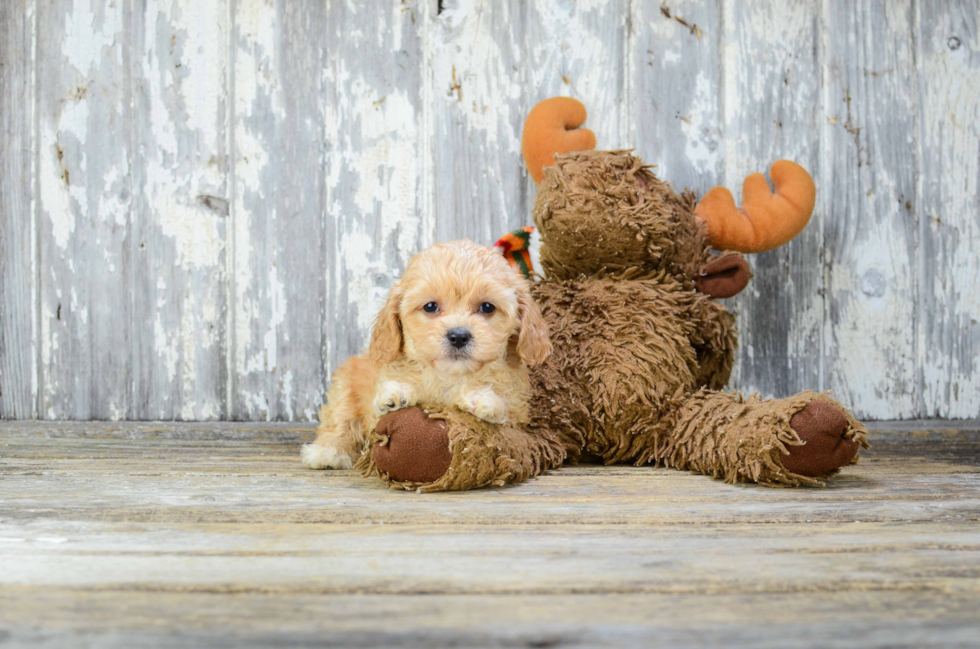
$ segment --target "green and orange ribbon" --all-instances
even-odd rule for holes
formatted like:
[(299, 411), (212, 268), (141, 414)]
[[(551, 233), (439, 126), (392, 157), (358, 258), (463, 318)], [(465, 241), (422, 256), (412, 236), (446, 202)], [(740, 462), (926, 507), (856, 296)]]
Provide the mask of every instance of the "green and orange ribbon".
[(532, 236), (534, 232), (534, 227), (526, 226), (506, 234), (499, 239), (494, 247), (499, 248), (507, 261), (529, 279), (534, 271), (531, 252)]

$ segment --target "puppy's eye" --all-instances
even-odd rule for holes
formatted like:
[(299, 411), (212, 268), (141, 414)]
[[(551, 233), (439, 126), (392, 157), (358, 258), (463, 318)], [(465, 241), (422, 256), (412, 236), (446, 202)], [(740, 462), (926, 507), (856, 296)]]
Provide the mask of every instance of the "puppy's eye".
[(491, 314), (494, 312), (496, 307), (492, 304), (488, 302), (485, 302), (480, 305), (479, 309), (480, 313), (487, 314)]
[(435, 301), (427, 303), (423, 306), (423, 310), (427, 313), (433, 314), (439, 312), (439, 306)]

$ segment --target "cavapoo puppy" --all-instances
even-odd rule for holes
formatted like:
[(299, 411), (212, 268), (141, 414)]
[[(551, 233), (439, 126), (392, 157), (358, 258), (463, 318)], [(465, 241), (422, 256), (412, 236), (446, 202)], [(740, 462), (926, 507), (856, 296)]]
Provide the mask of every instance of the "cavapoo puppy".
[(347, 360), (334, 374), (326, 405), (321, 408), (317, 440), (302, 449), (302, 461), (308, 468), (349, 468), (366, 449), (368, 437), (380, 417), (389, 412), (423, 403), (456, 406), (483, 420), (495, 423), (522, 424), (528, 422), (529, 366), (542, 362), (551, 351), (546, 324), (530, 295), (528, 281), (505, 260), (498, 250), (464, 240), (435, 245), (412, 258), (401, 280), (392, 289), (374, 324), (367, 353)]

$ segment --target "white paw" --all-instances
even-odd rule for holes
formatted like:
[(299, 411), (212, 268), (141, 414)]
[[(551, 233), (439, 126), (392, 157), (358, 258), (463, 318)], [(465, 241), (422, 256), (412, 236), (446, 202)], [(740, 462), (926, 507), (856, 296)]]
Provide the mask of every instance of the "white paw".
[(503, 423), (506, 419), (506, 406), (502, 398), (490, 390), (481, 391), (463, 395), (462, 400), (463, 409), (471, 413), (478, 418), (489, 423)]
[(318, 444), (304, 444), (301, 450), (301, 459), (303, 464), (310, 469), (350, 469), (354, 466), (351, 458), (344, 452), (334, 448), (317, 445)]
[(381, 387), (374, 401), (374, 406), (378, 413), (382, 415), (391, 412), (407, 407), (416, 405), (417, 401), (410, 386), (396, 381), (386, 381)]

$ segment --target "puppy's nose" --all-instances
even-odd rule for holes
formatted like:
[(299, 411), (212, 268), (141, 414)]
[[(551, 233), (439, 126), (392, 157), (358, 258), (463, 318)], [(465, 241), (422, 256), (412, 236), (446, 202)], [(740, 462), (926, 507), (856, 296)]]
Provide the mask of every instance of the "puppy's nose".
[(447, 332), (447, 338), (450, 344), (456, 348), (460, 349), (467, 345), (472, 336), (469, 330), (462, 328), (453, 328)]

